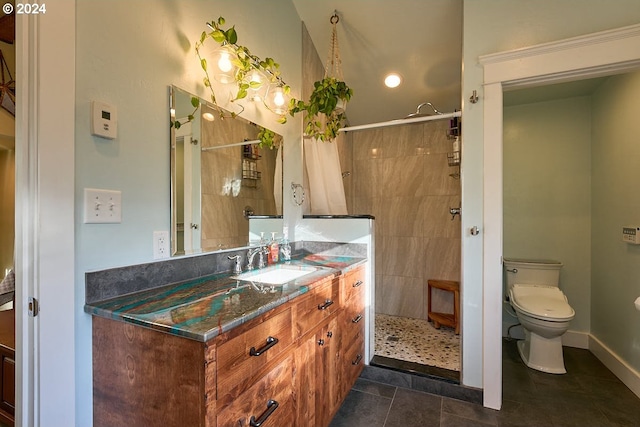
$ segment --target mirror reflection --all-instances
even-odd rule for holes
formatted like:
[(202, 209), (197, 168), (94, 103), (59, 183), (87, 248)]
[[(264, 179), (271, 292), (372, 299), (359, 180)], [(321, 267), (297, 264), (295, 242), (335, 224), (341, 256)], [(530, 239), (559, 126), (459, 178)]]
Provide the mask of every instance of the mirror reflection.
[(282, 158), (281, 149), (282, 137), (277, 134), (275, 149), (259, 148), (257, 137), (260, 127), (242, 118), (220, 113), (221, 109), (179, 88), (171, 86), (171, 122), (178, 121), (182, 124), (177, 128), (171, 125), (171, 237), (172, 255), (180, 255), (243, 247), (249, 245), (249, 217), (254, 216), (270, 216), (281, 215), (282, 205)]

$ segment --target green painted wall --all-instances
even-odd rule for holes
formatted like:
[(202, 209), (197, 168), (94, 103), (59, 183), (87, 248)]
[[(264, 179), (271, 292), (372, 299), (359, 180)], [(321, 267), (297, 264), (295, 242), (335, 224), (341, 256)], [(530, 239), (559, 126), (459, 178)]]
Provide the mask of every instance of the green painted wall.
[[(640, 2), (633, 0), (463, 0), (463, 61), (462, 94), (463, 109), (462, 166), (463, 173), (462, 182), (462, 230), (483, 225), (483, 148), (484, 144), (483, 127), (483, 68), (478, 62), (479, 56), (533, 45), (640, 23)], [(463, 384), (482, 387), (484, 380), (482, 376), (482, 313), (483, 285), (482, 281), (483, 235), (471, 236), (465, 231), (462, 240), (463, 333), (464, 337), (462, 353), (464, 363)], [(469, 98), (475, 89), (479, 97), (479, 103), (469, 104)]]
[[(564, 265), (561, 271), (560, 286), (577, 314), (569, 327), (573, 331), (589, 331), (590, 309), (590, 291), (591, 197), (590, 192), (591, 176), (591, 103), (589, 97), (575, 97), (566, 99), (508, 107), (504, 109), (503, 169), (504, 175), (504, 223), (503, 254), (507, 257), (560, 260)], [(517, 323), (510, 317), (505, 315), (502, 319)]]
[(633, 302), (640, 294), (640, 245), (630, 245), (622, 241), (622, 226), (640, 226), (640, 200), (638, 188), (640, 181), (640, 85), (640, 72), (609, 78), (593, 96), (592, 171), (592, 244), (591, 333), (633, 368), (640, 372), (640, 312), (635, 310)]

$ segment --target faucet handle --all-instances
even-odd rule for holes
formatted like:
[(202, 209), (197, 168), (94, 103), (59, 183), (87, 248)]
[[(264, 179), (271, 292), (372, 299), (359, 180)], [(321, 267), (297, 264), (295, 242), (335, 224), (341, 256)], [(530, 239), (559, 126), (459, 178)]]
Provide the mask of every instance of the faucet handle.
[(233, 272), (236, 274), (242, 273), (242, 267), (241, 265), (242, 259), (241, 255), (236, 255), (234, 256), (228, 256), (228, 259), (231, 260), (235, 260), (235, 263)]

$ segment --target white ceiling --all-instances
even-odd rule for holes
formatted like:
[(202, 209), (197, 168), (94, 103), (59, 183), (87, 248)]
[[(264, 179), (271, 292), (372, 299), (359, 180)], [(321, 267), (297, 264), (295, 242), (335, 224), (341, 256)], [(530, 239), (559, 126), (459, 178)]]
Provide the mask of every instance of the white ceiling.
[[(462, 25), (462, 0), (292, 0), (312, 39), (323, 63), (327, 59), (332, 29), (330, 19), (335, 10), (340, 18), (337, 29), (344, 79), (355, 92), (347, 110), (350, 126), (402, 118), (416, 111), (416, 107), (423, 102), (430, 102), (443, 113), (461, 109)], [(384, 76), (391, 71), (400, 73), (404, 80), (400, 87), (393, 89), (386, 88), (383, 83)]]

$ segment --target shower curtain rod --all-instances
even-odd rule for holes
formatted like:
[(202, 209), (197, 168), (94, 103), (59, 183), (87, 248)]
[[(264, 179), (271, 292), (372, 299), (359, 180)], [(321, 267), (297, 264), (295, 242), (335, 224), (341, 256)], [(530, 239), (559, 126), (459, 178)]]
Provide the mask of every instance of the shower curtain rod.
[(219, 146), (205, 147), (202, 148), (201, 151), (207, 151), (217, 149), (225, 148), (243, 145), (250, 145), (257, 144), (261, 142), (260, 140), (249, 140), (251, 141), (246, 141), (237, 143), (233, 143)]
[(406, 119), (398, 119), (389, 121), (366, 124), (362, 125), (352, 126), (346, 127), (339, 129), (339, 132), (344, 132), (362, 130), (374, 128), (385, 127), (421, 122), (447, 119), (457, 117), (461, 117), (461, 111), (455, 111), (457, 112), (443, 114), (419, 117), (412, 118)]

